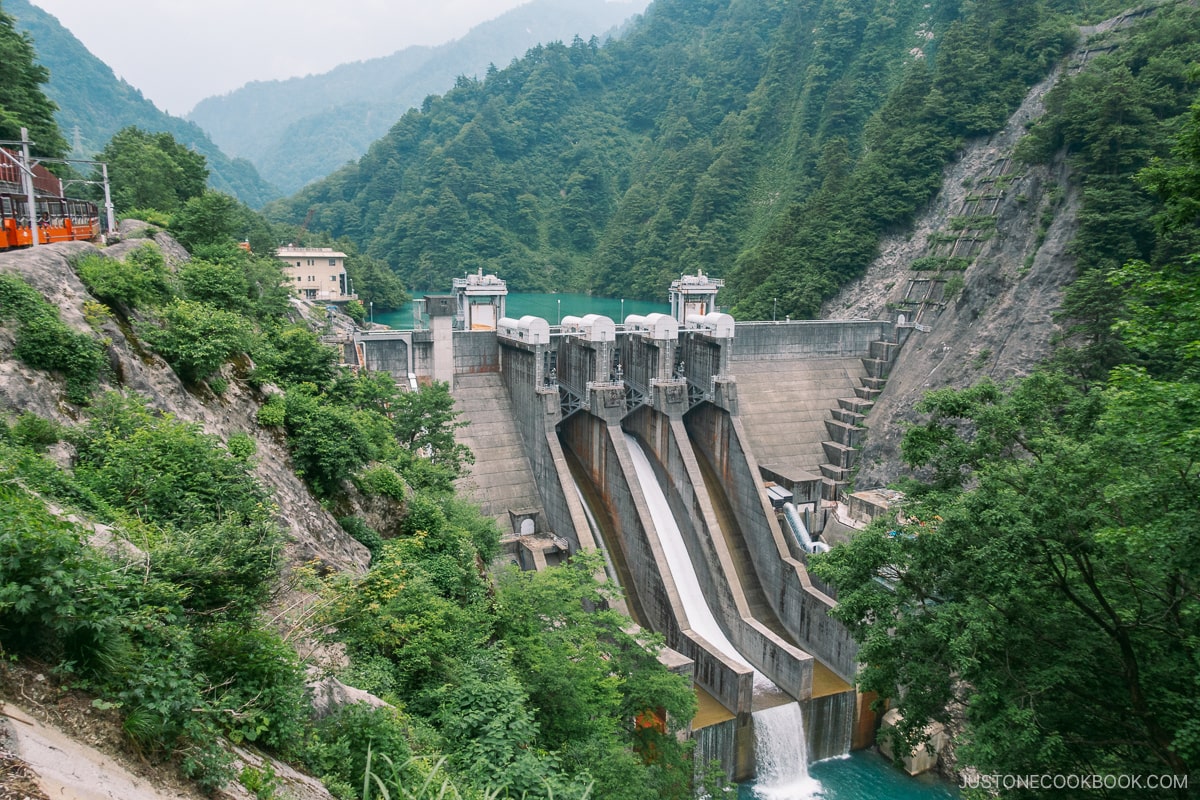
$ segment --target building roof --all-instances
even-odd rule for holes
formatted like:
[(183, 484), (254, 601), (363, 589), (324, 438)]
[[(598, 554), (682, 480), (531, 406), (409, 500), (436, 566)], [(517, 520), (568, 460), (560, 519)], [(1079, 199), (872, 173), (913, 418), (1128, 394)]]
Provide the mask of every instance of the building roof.
[(346, 258), (346, 254), (329, 248), (298, 247), (292, 246), (285, 246), (277, 249), (275, 253), (277, 257), (284, 258), (304, 257), (341, 258)]

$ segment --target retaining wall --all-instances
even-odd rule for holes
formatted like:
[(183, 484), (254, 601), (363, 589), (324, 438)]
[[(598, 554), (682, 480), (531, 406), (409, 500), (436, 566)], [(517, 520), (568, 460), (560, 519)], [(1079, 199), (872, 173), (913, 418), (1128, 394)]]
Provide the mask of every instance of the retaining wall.
[[(885, 338), (893, 333), (894, 325), (888, 321), (811, 321), (737, 323), (731, 359), (734, 363), (739, 360), (870, 357), (870, 342)], [(736, 373), (736, 363), (730, 367)]]

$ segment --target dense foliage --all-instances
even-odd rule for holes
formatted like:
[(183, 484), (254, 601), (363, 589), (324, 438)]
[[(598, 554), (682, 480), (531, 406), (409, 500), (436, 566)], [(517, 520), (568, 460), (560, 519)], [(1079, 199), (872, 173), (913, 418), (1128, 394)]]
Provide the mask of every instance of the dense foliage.
[[(12, 434), (0, 438), (0, 516), (0, 623), (6, 655), (39, 657), (123, 712), (125, 733), (151, 756), (178, 754), (183, 771), (213, 789), (229, 778), (228, 757), (219, 744), (221, 735), (288, 753), (305, 722), (303, 678), (295, 652), (255, 621), (276, 579), (279, 533), (264, 493), (250, 474), (250, 464), (195, 427), (155, 413), (135, 398), (111, 394), (95, 402), (88, 423), (63, 432), (78, 449), (76, 469), (66, 474)], [(50, 513), (40, 493), (114, 526), (138, 550), (103, 552), (88, 546), (85, 530)]]
[[(337, 797), (352, 800), (368, 786), (390, 785), (393, 796), (422, 796), (423, 786), (465, 797), (640, 798), (648, 785), (664, 797), (689, 797), (693, 766), (674, 732), (694, 714), (695, 699), (687, 679), (669, 674), (656, 658), (657, 638), (631, 636), (629, 621), (606, 610), (597, 561), (587, 558), (544, 575), (496, 575), (488, 571), (500, 551), (497, 525), (452, 493), (471, 454), (453, 438), (459, 422), (445, 383), (404, 392), (389, 375), (339, 368), (337, 353), (289, 305), (279, 262), (238, 248), (231, 236), (245, 212), (239, 204), (208, 191), (184, 203), (202, 203), (205, 235), (185, 264), (172, 269), (151, 241), (117, 259), (90, 252), (73, 264), (91, 293), (84, 312), (95, 327), (117, 325), (135, 351), (148, 347), (162, 356), (202, 401), (240, 381), (242, 396), (265, 395), (256, 421), (285, 439), (294, 467), (346, 530), (372, 552), (368, 575), (316, 577), (308, 566), (290, 564), (289, 581), (302, 583), (312, 605), (286, 633), (342, 643), (350, 660), (339, 677), (389, 700), (389, 708), (344, 707), (321, 721), (310, 720), (302, 664), (279, 628), (278, 594), (283, 543), (271, 497), (255, 476), (256, 439), (242, 432), (223, 441), (163, 412), (132, 392), (95, 393), (99, 366), (78, 389), (79, 421), (61, 425), (28, 413), (0, 426), (0, 634), (5, 656), (48, 661), (62, 679), (97, 695), (98, 707), (119, 712), (128, 739), (149, 759), (172, 759), (204, 788), (213, 791), (234, 778), (227, 743), (249, 744), (315, 771)], [(14, 276), (0, 276), (0, 317), (16, 326), (17, 358), (33, 325), (42, 333), (39, 367), (56, 369), (54, 336), (102, 361), (102, 349), (94, 337), (68, 330), (38, 291)], [(267, 797), (275, 776), (269, 769), (246, 768), (237, 778), (250, 790)], [(634, 726), (636, 716), (665, 714), (663, 730)], [(104, 550), (89, 546), (91, 523), (103, 523)], [(88, 523), (65, 522), (66, 511)]]
[(939, 186), (942, 168), (965, 138), (992, 132), (1072, 42), (1071, 19), (1105, 13), (1116, 3), (886, 2), (850, 4), (817, 0), (798, 3), (661, 0), (622, 40), (601, 48), (596, 41), (541, 45), (505, 69), (490, 70), (484, 80), (460, 80), (456, 88), (408, 113), (361, 160), (272, 208), (272, 215), (355, 241), (366, 253), (394, 265), (407, 286), (444, 287), (456, 276), (483, 266), (523, 290), (585, 290), (628, 296), (661, 297), (672, 278), (698, 269), (726, 279), (739, 316), (764, 316), (777, 298), (779, 315), (811, 316), (826, 296), (869, 263), (881, 233), (905, 223)]
[(208, 171), (204, 157), (179, 144), (169, 133), (151, 134), (131, 126), (116, 132), (96, 157), (107, 164), (113, 204), (124, 211), (135, 209), (155, 209), (169, 214), (176, 211), (185, 201), (204, 193)]
[(1182, 5), (1164, 10), (1089, 74), (1081, 73), (1048, 98), (1049, 117), (1032, 132), (1025, 152), (1046, 154), (1063, 146), (1083, 171), (1083, 207), (1075, 246), (1081, 272), (1062, 314), (1070, 333), (1059, 356), (1042, 370), (1011, 385), (931, 392), (920, 407), (927, 419), (905, 435), (904, 457), (924, 478), (911, 486), (901, 519), (882, 521), (822, 559), (815, 569), (840, 587), (838, 615), (861, 639), (862, 687), (894, 699), (905, 716), (898, 733), (911, 745), (931, 718), (963, 723), (959, 761), (989, 774), (1192, 775), (1200, 765), (1200, 733), (1193, 711), (1200, 672), (1200, 526), (1200, 392), (1199, 184), (1200, 100), (1196, 100), (1197, 12)]
[(0, 140), (17, 141), (21, 139), (21, 128), (27, 128), (30, 139), (37, 144), (34, 152), (42, 156), (61, 157), (66, 153), (67, 144), (61, 135), (54, 119), (55, 105), (44, 94), (43, 86), (49, 79), (49, 73), (37, 60), (31, 39), (15, 27), (14, 20), (0, 9), (0, 61), (4, 66), (4, 80), (0, 82)]
[(16, 328), (16, 342), (12, 355), (32, 367), (60, 374), (65, 378), (68, 399), (76, 403), (82, 403), (98, 383), (106, 367), (102, 347), (88, 335), (75, 332), (62, 322), (57, 308), (48, 303), (37, 290), (15, 275), (0, 275), (0, 323), (14, 323)]

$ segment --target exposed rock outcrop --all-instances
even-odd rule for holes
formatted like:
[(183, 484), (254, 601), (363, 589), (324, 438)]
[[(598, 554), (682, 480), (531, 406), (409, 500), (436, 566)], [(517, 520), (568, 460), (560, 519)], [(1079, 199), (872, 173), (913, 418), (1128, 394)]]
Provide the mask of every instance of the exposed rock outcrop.
[[(860, 455), (854, 487), (862, 489), (884, 486), (906, 472), (898, 449), (907, 424), (919, 418), (913, 407), (927, 391), (944, 387), (965, 387), (987, 377), (1000, 382), (1028, 373), (1051, 353), (1052, 343), (1060, 328), (1052, 317), (1061, 304), (1063, 289), (1074, 278), (1074, 261), (1067, 249), (1076, 232), (1077, 191), (1063, 162), (1044, 167), (1014, 164), (1011, 152), (1029, 124), (1043, 113), (1043, 97), (1070, 67), (1066, 65), (1033, 88), (1001, 132), (970, 144), (946, 173), (941, 191), (911, 231), (884, 239), (880, 254), (863, 276), (826, 304), (823, 316), (836, 319), (902, 317), (918, 325), (898, 355), (887, 382), (865, 422), (870, 432)], [(964, 270), (913, 270), (913, 263), (954, 267), (953, 258), (971, 264)]]
[[(288, 563), (299, 564), (316, 560), (334, 570), (364, 572), (369, 562), (369, 552), (341, 529), (332, 515), (319, 505), (293, 471), (285, 441), (277, 431), (256, 424), (256, 413), (262, 398), (260, 392), (238, 378), (238, 368), (227, 365), (224, 370), (229, 386), (219, 397), (205, 389), (189, 390), (162, 359), (142, 346), (129, 326), (113, 317), (105, 318), (94, 331), (83, 314), (83, 302), (93, 300), (71, 266), (71, 262), (88, 253), (101, 252), (92, 244), (76, 242), (0, 254), (0, 272), (18, 274), (58, 308), (61, 318), (71, 328), (105, 338), (113, 374), (107, 377), (102, 388), (123, 388), (146, 397), (153, 407), (185, 421), (197, 423), (205, 432), (225, 439), (238, 432), (251, 436), (257, 445), (255, 472), (279, 508), (278, 518), (287, 535)], [(82, 411), (65, 400), (62, 381), (42, 371), (31, 369), (10, 356), (14, 342), (10, 328), (0, 328), (0, 411), (12, 415), (28, 410), (67, 425), (77, 423)], [(102, 251), (113, 258), (149, 240), (126, 240), (120, 247)], [(179, 247), (163, 233), (168, 251)]]

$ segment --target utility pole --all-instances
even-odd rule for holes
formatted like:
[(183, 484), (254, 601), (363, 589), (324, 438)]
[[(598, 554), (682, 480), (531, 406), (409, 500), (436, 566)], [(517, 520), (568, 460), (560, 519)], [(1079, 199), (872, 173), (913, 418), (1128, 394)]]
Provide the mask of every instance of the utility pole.
[(114, 209), (111, 197), (110, 188), (107, 170), (107, 164), (104, 162), (100, 162), (102, 176), (104, 196), (107, 219), (107, 229), (110, 235), (114, 232), (116, 227)]
[(23, 126), (20, 130), (21, 138), (22, 164), (21, 165), (22, 175), (26, 188), (31, 239), (31, 247), (35, 248), (40, 245), (39, 238), (39, 229), (33, 179), (33, 166), (30, 160), (28, 129)]

